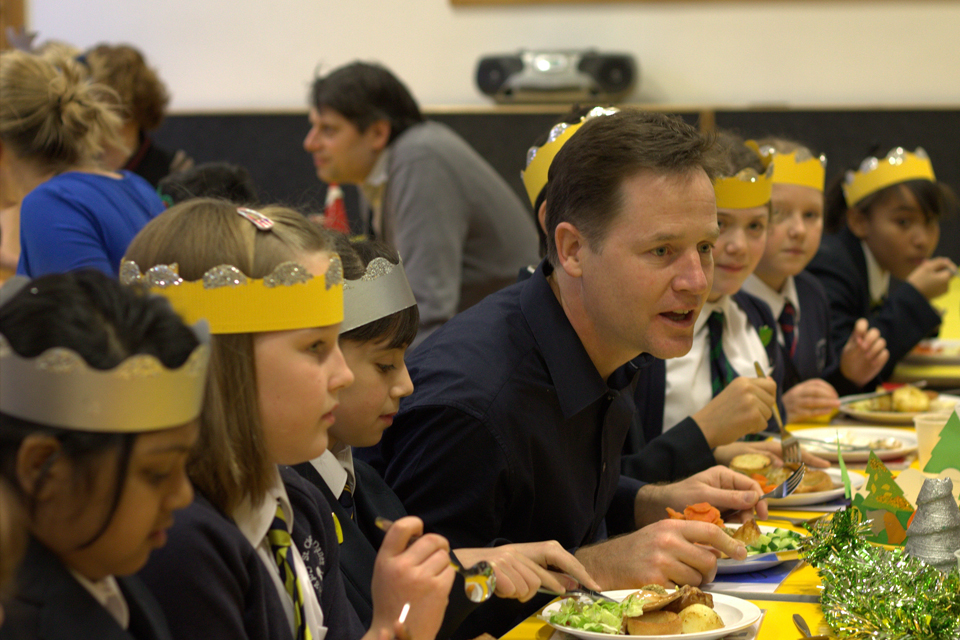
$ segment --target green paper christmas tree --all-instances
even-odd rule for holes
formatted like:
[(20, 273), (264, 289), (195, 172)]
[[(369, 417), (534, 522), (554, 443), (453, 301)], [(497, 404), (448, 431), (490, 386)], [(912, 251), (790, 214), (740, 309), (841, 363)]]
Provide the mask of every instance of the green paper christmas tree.
[(870, 541), (882, 544), (902, 545), (906, 538), (906, 530), (914, 509), (904, 497), (902, 489), (898, 486), (889, 470), (872, 451), (866, 469), (868, 477), (865, 487), (867, 492), (865, 497), (862, 492), (854, 496), (852, 506), (861, 511), (863, 521), (871, 520), (871, 531), (865, 538)]
[(927, 473), (940, 473), (949, 468), (960, 470), (960, 416), (955, 410), (946, 422), (939, 439), (932, 451), (930, 460), (922, 470)]

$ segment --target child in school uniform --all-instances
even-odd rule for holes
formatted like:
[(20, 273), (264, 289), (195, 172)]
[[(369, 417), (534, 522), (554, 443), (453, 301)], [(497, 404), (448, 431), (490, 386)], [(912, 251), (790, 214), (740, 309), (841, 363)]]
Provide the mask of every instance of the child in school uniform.
[[(171, 640), (161, 607), (133, 574), (145, 564), (152, 551), (163, 546), (176, 511), (189, 505), (194, 495), (185, 471), (187, 457), (196, 442), (209, 353), (209, 338), (203, 327), (187, 328), (165, 301), (125, 287), (100, 272), (89, 271), (10, 280), (0, 292), (0, 473), (26, 514), (30, 538), (0, 629), (2, 640), (73, 640), (81, 637), (108, 640)], [(12, 550), (5, 545), (0, 551), (6, 556)]]
[[(139, 573), (168, 615), (175, 639), (276, 640), (388, 640), (396, 635), (414, 640), (431, 640), (437, 632), (454, 575), (445, 538), (424, 533), (417, 518), (400, 518), (386, 534), (372, 574), (373, 619), (366, 633), (346, 596), (339, 566), (339, 546), (331, 508), (320, 492), (288, 466), (318, 457), (325, 450), (340, 392), (354, 381), (336, 341), (343, 315), (342, 266), (326, 235), (297, 211), (271, 206), (255, 212), (220, 200), (198, 199), (178, 204), (145, 228), (131, 243), (121, 271), (125, 281), (146, 281), (187, 318), (206, 317), (213, 333), (211, 375), (201, 422), (200, 441), (188, 469), (198, 496), (170, 531), (168, 546)], [(405, 604), (410, 604), (405, 623), (399, 620)]]
[(853, 332), (858, 319), (866, 317), (870, 326), (879, 329), (890, 355), (880, 374), (881, 379), (888, 380), (897, 362), (923, 338), (938, 329), (942, 317), (929, 301), (948, 291), (950, 278), (956, 275), (957, 267), (948, 257), (932, 257), (939, 239), (939, 219), (956, 205), (956, 198), (947, 186), (936, 181), (931, 161), (921, 147), (912, 152), (897, 146), (883, 158), (867, 157), (856, 171), (848, 171), (833, 184), (825, 198), (826, 230), (836, 232), (824, 238), (816, 255), (807, 268), (824, 285), (830, 304), (830, 342), (835, 360)]
[[(633, 432), (628, 436), (621, 465), (625, 474), (651, 480), (658, 472), (668, 478), (693, 473), (716, 464), (727, 464), (740, 453), (761, 452), (779, 460), (780, 446), (775, 442), (738, 442), (742, 437), (768, 429), (777, 431), (772, 411), (780, 402), (779, 392), (784, 370), (781, 351), (772, 336), (775, 321), (768, 305), (740, 289), (763, 255), (769, 222), (772, 179), (759, 156), (736, 136), (726, 132), (720, 135), (725, 151), (725, 172), (715, 182), (719, 235), (713, 250), (713, 280), (711, 290), (695, 325), (692, 349), (684, 356), (654, 363), (640, 380), (636, 394), (643, 433)], [(812, 465), (825, 466), (829, 463), (804, 452), (804, 458)], [(756, 363), (762, 370), (767, 378), (757, 377)]]
[[(371, 615), (370, 579), (376, 554), (384, 536), (377, 519), (395, 520), (408, 515), (398, 497), (370, 465), (352, 456), (352, 448), (377, 445), (399, 407), (400, 399), (411, 394), (414, 389), (403, 356), (415, 337), (419, 323), (416, 303), (396, 251), (381, 243), (369, 241), (352, 244), (340, 235), (337, 247), (345, 269), (344, 316), (339, 340), (344, 356), (355, 377), (354, 383), (342, 392), (330, 432), (328, 448), (321, 457), (294, 467), (324, 493), (334, 510), (340, 538), (341, 563), (347, 594), (363, 621)], [(590, 588), (599, 588), (579, 562), (555, 541), (524, 544), (506, 544), (476, 549), (453, 550), (461, 565), (468, 567), (485, 560), (495, 569), (495, 596), (528, 601), (541, 586), (556, 591), (572, 587), (581, 581)], [(478, 605), (465, 596), (463, 579), (458, 576), (451, 592), (444, 623), (437, 637), (448, 638)], [(546, 570), (548, 566), (572, 576), (573, 581)]]
[(778, 322), (774, 326), (785, 364), (783, 395), (787, 421), (798, 422), (828, 413), (839, 406), (839, 396), (857, 392), (877, 376), (889, 357), (884, 340), (876, 328), (869, 329), (867, 319), (859, 319), (838, 360), (829, 346), (829, 311), (826, 293), (818, 280), (804, 269), (816, 253), (822, 236), (825, 158), (813, 156), (809, 149), (793, 141), (771, 138), (757, 142), (748, 141), (773, 168), (771, 205), (772, 211), (764, 253), (753, 273), (744, 281), (743, 290), (759, 298), (769, 305)]

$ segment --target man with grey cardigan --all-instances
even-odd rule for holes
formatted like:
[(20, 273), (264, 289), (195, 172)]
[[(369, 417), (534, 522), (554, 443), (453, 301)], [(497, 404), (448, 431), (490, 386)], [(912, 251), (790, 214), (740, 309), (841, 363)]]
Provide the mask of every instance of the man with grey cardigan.
[(359, 184), (373, 211), (367, 232), (393, 245), (400, 254), (420, 311), (420, 329), (414, 347), (449, 318), (514, 281), (520, 267), (538, 262), (538, 241), (533, 221), (521, 200), (501, 177), (476, 151), (444, 124), (424, 120), (415, 99), (395, 76), (382, 66), (357, 62), (339, 68), (314, 81), (310, 117), (311, 128), (304, 141), (304, 148), (312, 154), (319, 178), (328, 183)]

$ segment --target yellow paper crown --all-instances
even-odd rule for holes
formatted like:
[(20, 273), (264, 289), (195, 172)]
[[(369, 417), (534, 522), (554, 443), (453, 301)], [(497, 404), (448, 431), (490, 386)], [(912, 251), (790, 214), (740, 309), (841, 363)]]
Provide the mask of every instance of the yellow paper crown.
[(748, 140), (745, 144), (756, 151), (766, 166), (773, 166), (772, 184), (789, 184), (807, 187), (823, 192), (825, 180), (826, 157), (822, 155), (815, 157), (805, 148), (799, 149), (790, 153), (777, 152), (773, 146), (768, 145), (760, 146), (755, 140)]
[(713, 181), (716, 197), (717, 208), (728, 209), (746, 209), (758, 207), (767, 204), (771, 198), (773, 181), (771, 175), (771, 169), (761, 175), (750, 167), (741, 171), (735, 176), (718, 178)]
[(206, 272), (200, 281), (188, 282), (179, 277), (177, 265), (156, 265), (143, 274), (134, 262), (125, 260), (121, 265), (120, 278), (123, 283), (143, 282), (153, 290), (167, 298), (186, 323), (193, 323), (202, 318), (208, 320), (212, 334), (255, 333), (309, 328), (339, 324), (343, 319), (343, 273), (339, 255), (333, 254), (324, 277), (314, 277), (301, 265), (291, 262), (282, 263), (268, 276), (261, 280), (248, 279), (237, 267), (221, 265)]
[(936, 180), (931, 162), (924, 149), (919, 146), (913, 154), (900, 147), (891, 150), (883, 160), (873, 157), (867, 158), (862, 162), (858, 171), (847, 171), (842, 187), (848, 206), (854, 206), (869, 195), (892, 185), (912, 180), (925, 180), (933, 182)]
[(614, 108), (594, 107), (576, 123), (559, 123), (552, 128), (545, 143), (539, 147), (534, 146), (528, 150), (525, 170), (521, 171), (521, 177), (524, 183), (531, 205), (535, 207), (537, 198), (547, 183), (549, 169), (555, 156), (563, 146), (586, 121), (595, 117), (614, 114), (620, 110)]

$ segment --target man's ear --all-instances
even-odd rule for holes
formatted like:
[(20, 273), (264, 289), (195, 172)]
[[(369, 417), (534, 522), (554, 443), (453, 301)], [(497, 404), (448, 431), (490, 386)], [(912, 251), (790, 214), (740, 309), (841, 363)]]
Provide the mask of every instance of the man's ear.
[(559, 265), (570, 277), (580, 277), (582, 273), (582, 267), (583, 251), (587, 245), (586, 241), (579, 230), (572, 224), (568, 222), (562, 222), (557, 225), (555, 232), (555, 239)]
[(869, 218), (867, 213), (856, 207), (851, 207), (845, 213), (847, 226), (855, 236), (862, 240), (867, 237), (869, 224)]
[[(17, 453), (16, 464), (16, 477), (25, 494), (32, 496), (33, 500), (40, 503), (50, 498), (56, 490), (57, 480), (67, 478), (60, 478), (68, 471), (67, 459), (61, 456), (62, 448), (61, 443), (51, 436), (40, 434), (26, 436)], [(44, 483), (39, 482), (45, 475), (47, 479)]]
[(366, 134), (370, 136), (371, 145), (374, 150), (381, 151), (389, 144), (392, 128), (390, 122), (384, 119), (380, 119), (373, 122), (367, 129)]

